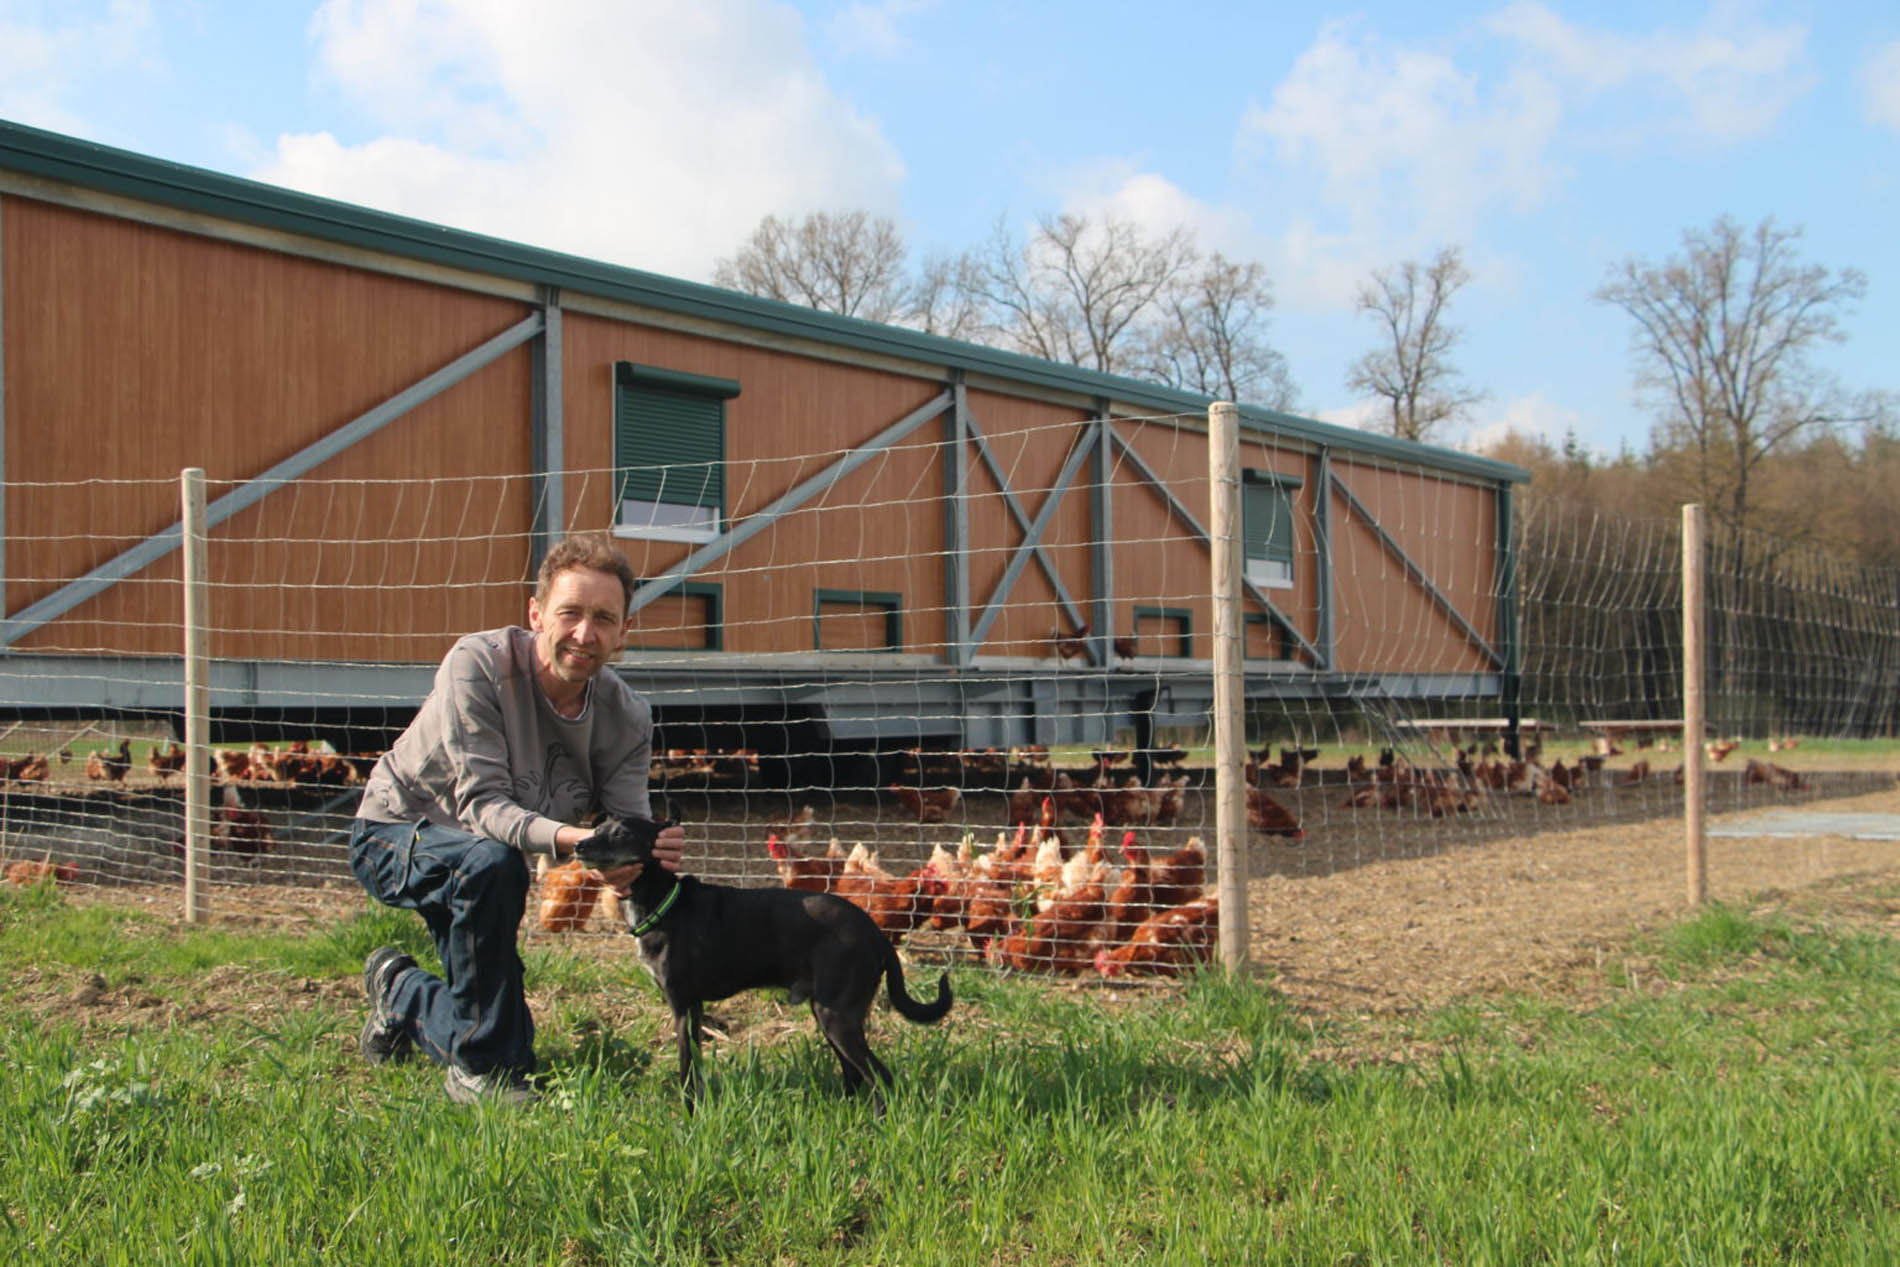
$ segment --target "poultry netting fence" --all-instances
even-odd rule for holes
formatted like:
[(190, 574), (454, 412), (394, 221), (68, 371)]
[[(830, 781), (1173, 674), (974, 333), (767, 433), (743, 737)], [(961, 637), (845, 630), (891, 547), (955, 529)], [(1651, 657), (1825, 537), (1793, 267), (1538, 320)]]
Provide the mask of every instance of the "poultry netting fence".
[[(688, 825), (688, 867), (710, 881), (829, 889), (860, 903), (915, 954), (1086, 977), (1170, 974), (1215, 952), (1216, 767), (1210, 718), (1219, 604), (1205, 418), (1099, 418), (1067, 437), (994, 425), (855, 451), (720, 465), (716, 496), (706, 467), (562, 472), (564, 530), (612, 533), (642, 579), (618, 672), (653, 704), (658, 723), (648, 774), (656, 809)], [(1250, 433), (1240, 441), (1237, 605), (1245, 735), (1243, 862), (1255, 927), (1272, 924), (1275, 877), (1337, 880), (1536, 835), (1682, 814), (1682, 551), (1678, 525), (1616, 517), (1397, 459), (1349, 463), (1321, 447)], [(210, 485), (203, 582), (209, 656), (209, 831), (200, 879), (218, 904), (321, 891), (356, 901), (346, 842), (366, 774), (428, 690), (436, 663), (460, 634), (524, 622), (536, 561), (546, 545), (547, 476)], [(0, 842), (9, 880), (179, 890), (187, 852), (178, 481), (7, 486), (6, 589)], [(1900, 579), (1789, 541), (1717, 531), (1708, 551), (1708, 801), (1718, 812), (1891, 787), (1900, 701)], [(618, 932), (612, 901), (558, 870), (538, 879), (523, 929), (537, 942)], [(1601, 884), (1629, 884), (1632, 868), (1681, 863), (1605, 856)]]

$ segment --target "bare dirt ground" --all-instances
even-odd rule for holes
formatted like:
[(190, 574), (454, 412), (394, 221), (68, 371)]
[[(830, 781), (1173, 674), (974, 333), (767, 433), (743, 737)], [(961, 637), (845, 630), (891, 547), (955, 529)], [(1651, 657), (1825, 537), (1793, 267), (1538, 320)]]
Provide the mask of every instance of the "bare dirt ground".
[[(1384, 1015), (1519, 991), (1585, 1006), (1609, 989), (1603, 966), (1633, 932), (1677, 919), (1688, 911), (1684, 832), (1680, 818), (1667, 818), (1467, 841), (1448, 824), (1437, 825), (1450, 844), (1406, 847), (1398, 856), (1301, 856), (1302, 844), (1277, 841), (1255, 852), (1249, 914), (1253, 963), (1300, 1009), (1321, 1015)], [(1861, 842), (1837, 835), (1800, 838), (1712, 837), (1708, 843), (1708, 895), (1723, 902), (1776, 910), (1810, 908), (1900, 935), (1900, 843)], [(133, 976), (114, 985), (57, 968), (27, 968), (14, 981), (16, 997), (61, 1012), (82, 1008), (97, 1023), (170, 1023), (322, 1000), (349, 1011), (361, 1002), (357, 979), (303, 980), (233, 967), (210, 973), (190, 1002), (160, 999)], [(217, 928), (319, 932), (361, 911), (364, 899), (351, 883), (216, 886), (210, 923)], [(177, 919), (182, 901), (176, 886), (71, 887), (72, 902), (128, 905)], [(1809, 808), (1900, 815), (1900, 787), (1889, 783), (1877, 792), (1803, 803)], [(620, 954), (629, 946), (621, 937), (561, 938), (583, 954)], [(808, 1023), (779, 1009), (760, 1016), (766, 1031), (802, 1032)], [(1710, 823), (1746, 821), (1760, 809), (1713, 816)], [(1113, 994), (1099, 981), (1057, 986)], [(1420, 842), (1434, 829), (1418, 824)]]

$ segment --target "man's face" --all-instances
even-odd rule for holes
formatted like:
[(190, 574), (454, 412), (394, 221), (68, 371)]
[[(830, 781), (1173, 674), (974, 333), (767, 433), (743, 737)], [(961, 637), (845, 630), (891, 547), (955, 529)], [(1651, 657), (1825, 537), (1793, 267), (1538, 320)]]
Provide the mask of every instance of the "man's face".
[(617, 577), (588, 568), (570, 568), (554, 577), (545, 602), (530, 598), (529, 625), (536, 635), (537, 666), (570, 683), (585, 683), (616, 656), (623, 645), (628, 621), (625, 614), (626, 596)]

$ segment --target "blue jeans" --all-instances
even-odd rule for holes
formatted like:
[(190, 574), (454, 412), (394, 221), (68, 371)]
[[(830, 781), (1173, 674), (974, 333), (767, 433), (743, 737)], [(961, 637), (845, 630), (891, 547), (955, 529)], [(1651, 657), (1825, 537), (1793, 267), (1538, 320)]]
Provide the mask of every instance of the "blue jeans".
[(498, 1070), (528, 1073), (535, 1069), (533, 1020), (527, 1007), (517, 935), (524, 914), (530, 877), (523, 855), (506, 844), (428, 822), (380, 823), (357, 819), (351, 833), (350, 864), (363, 889), (386, 905), (418, 911), (427, 925), (445, 972), (441, 979), (419, 968), (399, 974), (386, 1001), (424, 1051), (438, 1063), (453, 1063), (476, 1075)]

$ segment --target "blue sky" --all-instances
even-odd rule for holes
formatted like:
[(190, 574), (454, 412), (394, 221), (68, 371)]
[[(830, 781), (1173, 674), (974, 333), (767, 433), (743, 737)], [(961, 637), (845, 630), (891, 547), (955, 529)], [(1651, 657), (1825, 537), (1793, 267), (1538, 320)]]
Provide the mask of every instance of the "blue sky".
[(1114, 211), (1158, 230), (1187, 225), (1205, 247), (1266, 264), (1278, 295), (1270, 336), (1288, 357), (1305, 414), (1353, 424), (1369, 412), (1343, 385), (1348, 367), (1376, 338), (1351, 296), (1372, 270), (1460, 246), (1475, 276), (1451, 311), (1465, 337), (1453, 359), (1485, 400), (1449, 443), (1477, 444), (1507, 425), (1612, 451), (1646, 444), (1650, 420), (1632, 400), (1627, 318), (1589, 298), (1613, 263), (1630, 256), (1659, 261), (1719, 215), (1802, 227), (1806, 261), (1867, 273), (1868, 292), (1822, 360), (1849, 389), (1900, 389), (1891, 356), (1900, 322), (1900, 5), (1884, 3), (1406, 4), (989, 3), (984, 0), (681, 0), (333, 0), (315, 4), (260, 0), (0, 0), (0, 116), (160, 157), (671, 275), (704, 281), (764, 214), (861, 207), (896, 218), (917, 255), (975, 247), (1001, 219), (1018, 232), (1041, 213)]

